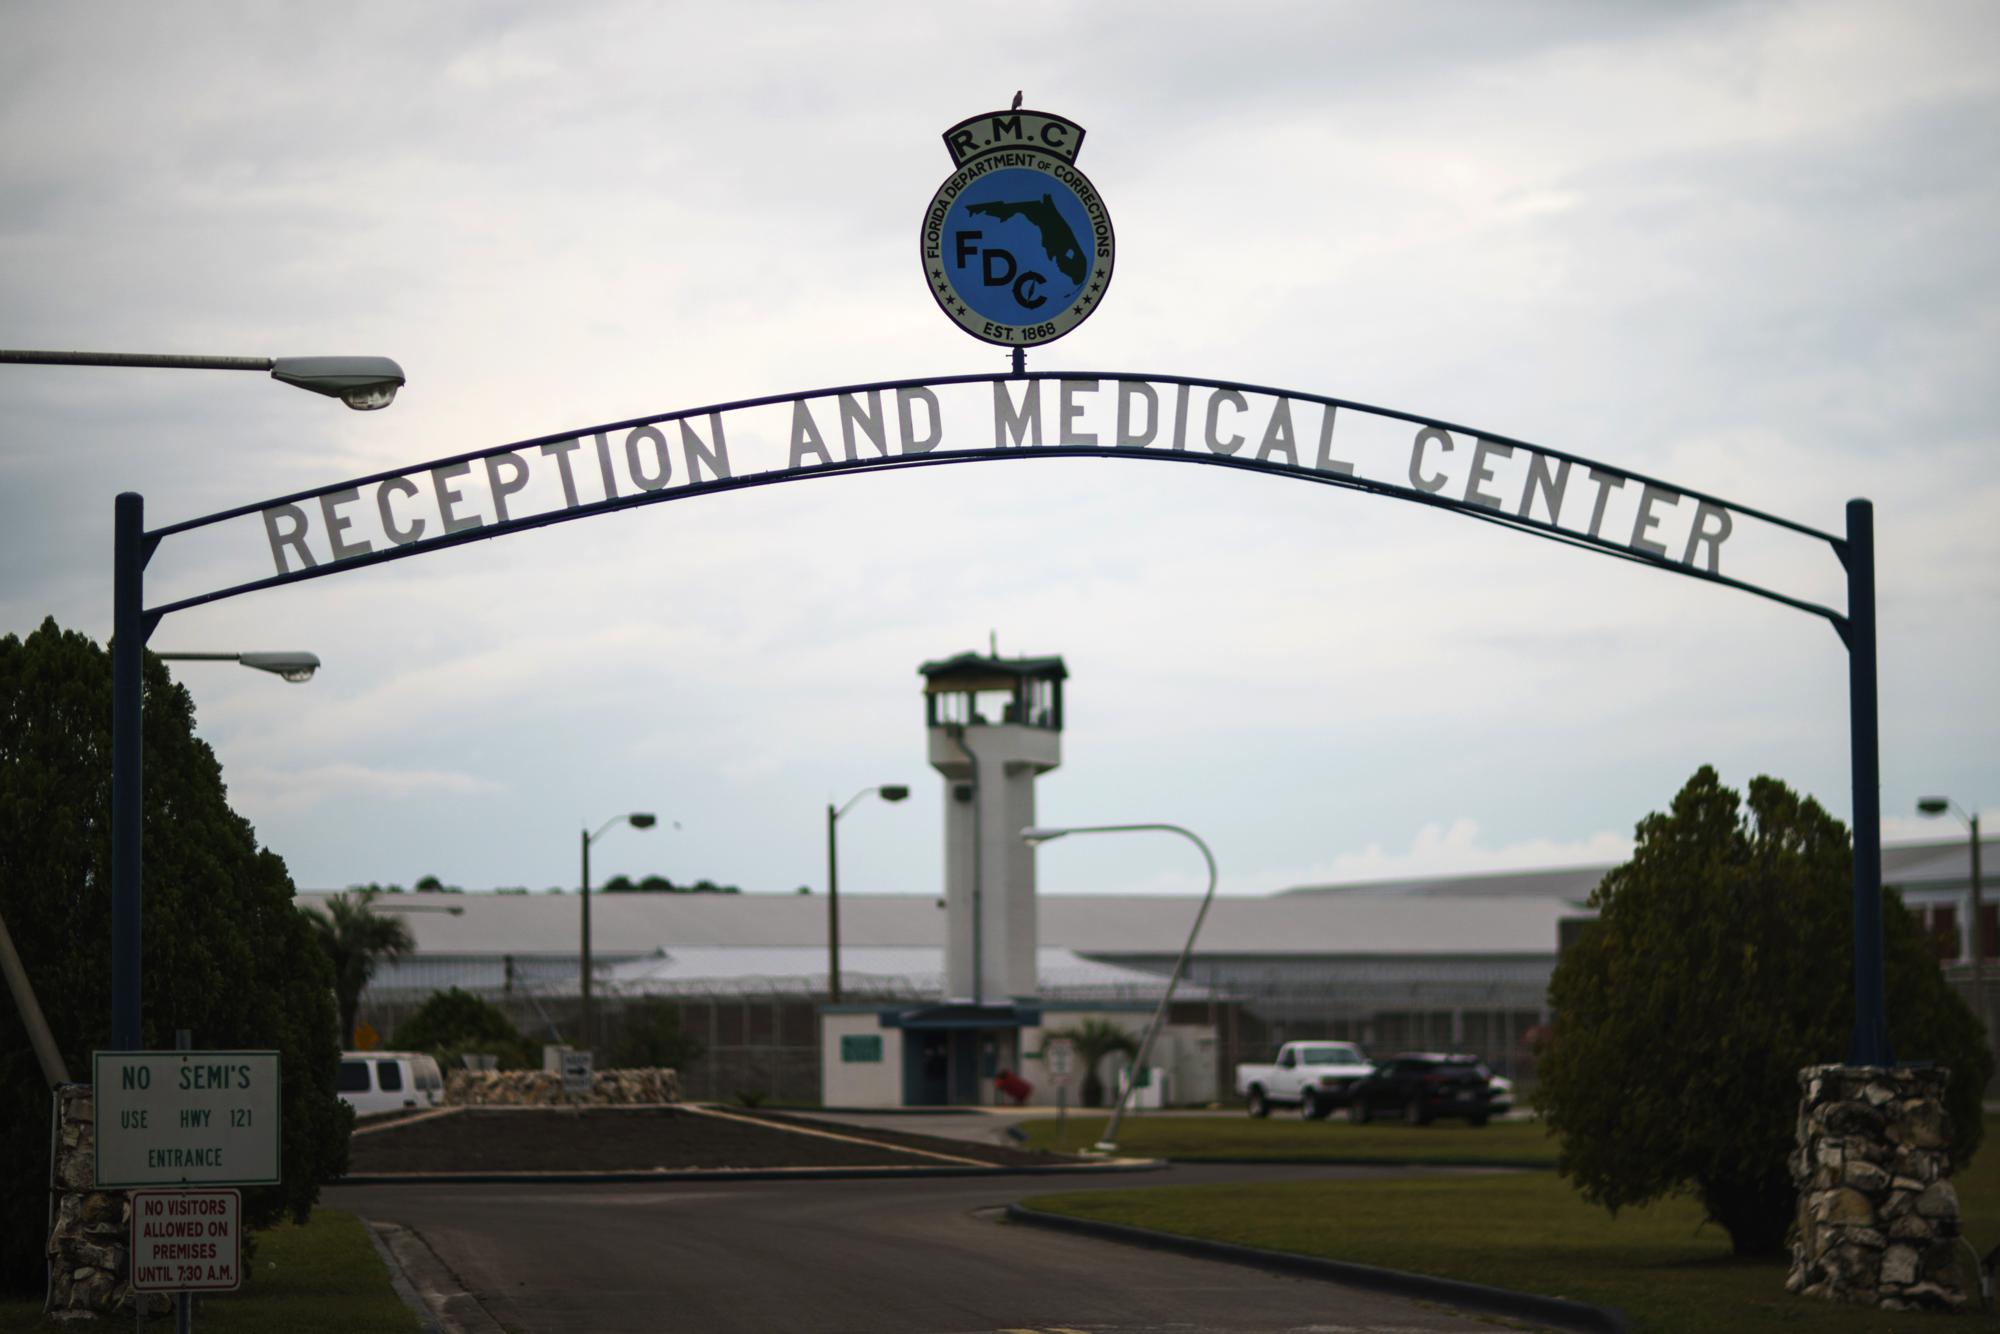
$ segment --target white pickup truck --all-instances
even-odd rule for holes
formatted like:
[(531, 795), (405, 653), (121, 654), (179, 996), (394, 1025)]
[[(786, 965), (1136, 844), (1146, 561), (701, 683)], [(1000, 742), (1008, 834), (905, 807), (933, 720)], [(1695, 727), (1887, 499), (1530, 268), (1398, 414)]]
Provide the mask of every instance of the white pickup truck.
[(1347, 1086), (1373, 1072), (1374, 1066), (1358, 1046), (1346, 1042), (1302, 1041), (1284, 1043), (1273, 1064), (1238, 1064), (1235, 1079), (1236, 1092), (1246, 1100), (1251, 1117), (1266, 1117), (1273, 1105), (1296, 1105), (1304, 1118), (1319, 1119), (1344, 1102)]

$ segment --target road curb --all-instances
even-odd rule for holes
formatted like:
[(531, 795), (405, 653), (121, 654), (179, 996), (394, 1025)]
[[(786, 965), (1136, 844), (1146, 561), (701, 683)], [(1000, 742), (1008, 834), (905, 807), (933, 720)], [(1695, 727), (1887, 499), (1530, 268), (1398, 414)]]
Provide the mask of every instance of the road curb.
[(422, 1320), (427, 1334), (506, 1334), (503, 1328), (478, 1302), (417, 1232), (397, 1224), (368, 1221), (364, 1223), (390, 1270), (392, 1284), (398, 1295)]
[(1283, 1273), (1312, 1277), (1488, 1314), (1531, 1320), (1584, 1334), (1625, 1334), (1629, 1327), (1624, 1316), (1616, 1310), (1558, 1298), (1348, 1262), (1189, 1237), (1126, 1225), (1071, 1217), (1009, 1204), (1005, 1209), (1008, 1221), (1077, 1233), (1196, 1257), (1224, 1260)]
[(927, 1166), (736, 1169), (673, 1169), (617, 1171), (356, 1173), (326, 1184), (330, 1187), (444, 1184), (636, 1184), (672, 1182), (727, 1183), (732, 1182), (1026, 1176), (1088, 1176), (1156, 1171), (1166, 1166), (1162, 1160), (1138, 1159), (1096, 1164), (973, 1167)]
[(1253, 1156), (1214, 1156), (1184, 1157), (1172, 1156), (1163, 1160), (1176, 1165), (1318, 1166), (1462, 1169), (1488, 1169), (1554, 1171), (1557, 1164), (1547, 1159), (1516, 1159), (1498, 1158), (1477, 1160), (1421, 1158), (1391, 1158), (1364, 1156), (1263, 1157)]

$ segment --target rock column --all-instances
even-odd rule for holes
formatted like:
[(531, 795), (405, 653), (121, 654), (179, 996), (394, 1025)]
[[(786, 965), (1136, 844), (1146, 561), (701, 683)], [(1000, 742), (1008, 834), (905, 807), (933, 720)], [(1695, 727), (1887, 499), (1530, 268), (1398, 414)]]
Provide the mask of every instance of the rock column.
[[(59, 1321), (87, 1320), (132, 1309), (134, 1294), (130, 1286), (129, 1265), (130, 1218), (128, 1193), (95, 1189), (94, 1091), (90, 1085), (68, 1084), (58, 1089), (58, 1120), (53, 1171), (55, 1215), (47, 1246), (50, 1269), (48, 1313)], [(145, 1294), (148, 1312), (163, 1314), (171, 1309), (171, 1301), (162, 1294)]]
[(1802, 1091), (1791, 1171), (1799, 1195), (1797, 1233), (1787, 1288), (1794, 1293), (1894, 1310), (1963, 1308), (1966, 1298), (1959, 1267), (1959, 1210), (1949, 1175), (1950, 1120), (1943, 1106), (1949, 1073), (1941, 1068), (1913, 1069), (1826, 1065), (1805, 1068), (1799, 1075)]

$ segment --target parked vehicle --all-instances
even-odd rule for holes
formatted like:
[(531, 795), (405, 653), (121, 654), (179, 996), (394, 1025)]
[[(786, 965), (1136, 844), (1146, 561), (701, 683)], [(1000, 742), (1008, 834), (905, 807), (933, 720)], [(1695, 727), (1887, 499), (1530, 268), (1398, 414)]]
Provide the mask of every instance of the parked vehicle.
[(1266, 1117), (1273, 1106), (1297, 1106), (1303, 1118), (1320, 1119), (1345, 1102), (1349, 1086), (1374, 1070), (1361, 1048), (1349, 1042), (1301, 1041), (1283, 1044), (1274, 1064), (1238, 1064), (1235, 1077), (1236, 1092), (1245, 1098), (1251, 1117)]
[(338, 1096), (360, 1116), (440, 1106), (443, 1099), (443, 1080), (435, 1058), (423, 1052), (343, 1052), (337, 1086)]
[(1349, 1120), (1361, 1125), (1381, 1115), (1399, 1115), (1412, 1125), (1425, 1125), (1440, 1116), (1465, 1118), (1473, 1126), (1484, 1126), (1495, 1113), (1490, 1074), (1476, 1056), (1411, 1052), (1396, 1054), (1348, 1089), (1347, 1107)]
[(1490, 1075), (1489, 1084), (1491, 1091), (1490, 1109), (1493, 1115), (1498, 1116), (1512, 1110), (1514, 1103), (1514, 1085), (1510, 1079), (1497, 1075)]

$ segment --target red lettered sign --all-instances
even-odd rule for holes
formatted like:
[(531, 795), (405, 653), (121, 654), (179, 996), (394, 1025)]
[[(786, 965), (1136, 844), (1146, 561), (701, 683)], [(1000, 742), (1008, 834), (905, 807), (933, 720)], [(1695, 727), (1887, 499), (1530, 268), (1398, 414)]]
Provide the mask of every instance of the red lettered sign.
[(237, 1189), (143, 1190), (132, 1192), (131, 1273), (134, 1290), (160, 1292), (236, 1290), (241, 1282), (240, 1244), (241, 1195)]

